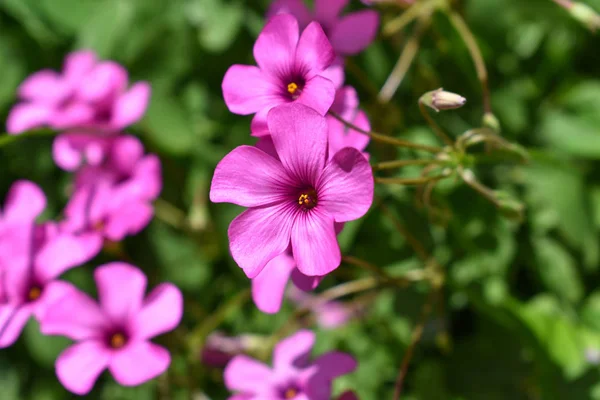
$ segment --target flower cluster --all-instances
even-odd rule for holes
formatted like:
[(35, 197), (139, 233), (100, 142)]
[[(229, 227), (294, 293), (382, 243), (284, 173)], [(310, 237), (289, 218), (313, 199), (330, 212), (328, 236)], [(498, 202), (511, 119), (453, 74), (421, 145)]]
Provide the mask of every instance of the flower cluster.
[(99, 295), (99, 304), (60, 277), (65, 271), (80, 266), (93, 259), (108, 241), (117, 242), (142, 230), (153, 217), (153, 201), (160, 194), (162, 183), (160, 161), (156, 155), (146, 154), (140, 139), (122, 132), (124, 128), (140, 119), (147, 107), (151, 89), (147, 83), (136, 83), (129, 90), (127, 73), (123, 67), (111, 61), (98, 61), (92, 51), (78, 51), (67, 56), (62, 73), (46, 70), (33, 74), (22, 83), (18, 92), (21, 102), (11, 110), (7, 123), (9, 134), (20, 134), (32, 128), (47, 127), (62, 132), (54, 141), (53, 154), (57, 166), (73, 173), (72, 193), (59, 221), (37, 222), (46, 205), (46, 197), (34, 182), (18, 181), (12, 185), (0, 214), (0, 347), (9, 347), (16, 341), (31, 316), (39, 322), (43, 334), (66, 336), (78, 342), (58, 356), (56, 367), (58, 378), (67, 389), (78, 394), (88, 394), (101, 371), (108, 368), (117, 381), (124, 385), (136, 385), (162, 374), (171, 362), (168, 350), (149, 342), (150, 338), (175, 328), (181, 320), (183, 303), (180, 291), (172, 284), (161, 284), (145, 298), (146, 278), (141, 270), (131, 265), (117, 262), (98, 267), (94, 273)]

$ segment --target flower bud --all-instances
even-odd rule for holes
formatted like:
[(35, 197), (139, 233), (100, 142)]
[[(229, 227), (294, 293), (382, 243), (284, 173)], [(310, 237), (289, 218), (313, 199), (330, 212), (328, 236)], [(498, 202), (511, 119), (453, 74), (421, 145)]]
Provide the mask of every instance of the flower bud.
[(441, 110), (445, 110), (456, 109), (462, 107), (466, 102), (466, 98), (454, 93), (445, 91), (440, 87), (439, 89), (425, 93), (420, 99), (420, 102), (424, 104), (438, 112)]
[(586, 4), (580, 3), (573, 3), (569, 8), (569, 12), (573, 18), (577, 20), (587, 26), (591, 31), (595, 31), (596, 29), (600, 28), (600, 15), (594, 11), (591, 7)]
[(486, 112), (483, 117), (483, 126), (487, 127), (491, 129), (496, 133), (500, 133), (501, 129), (500, 128), (500, 123), (496, 116), (492, 113), (490, 112)]

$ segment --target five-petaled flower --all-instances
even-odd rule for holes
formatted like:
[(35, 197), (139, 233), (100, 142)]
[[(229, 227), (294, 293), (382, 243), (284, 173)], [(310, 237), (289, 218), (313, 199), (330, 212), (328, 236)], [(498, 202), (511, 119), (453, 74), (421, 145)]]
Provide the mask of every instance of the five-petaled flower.
[(317, 400), (330, 400), (332, 391), (331, 384), (335, 378), (353, 372), (356, 367), (356, 362), (350, 355), (339, 352), (331, 352), (321, 355), (310, 363), (310, 353), (315, 341), (315, 336), (312, 331), (302, 330), (279, 342), (275, 347), (273, 354), (273, 368), (244, 355), (235, 356), (227, 366), (224, 372), (225, 385), (231, 390), (240, 393), (229, 398), (231, 400), (236, 399), (257, 400), (261, 399), (278, 400), (304, 399)]
[(281, 14), (271, 19), (261, 32), (254, 45), (254, 58), (259, 66), (234, 65), (227, 70), (222, 83), (222, 88), (225, 102), (231, 112), (243, 115), (256, 114), (252, 120), (251, 129), (253, 135), (259, 136), (267, 133), (266, 117), (270, 109), (278, 105), (288, 103), (302, 103), (314, 109), (322, 115), (328, 111), (334, 99), (335, 93), (334, 83), (321, 75), (334, 62), (335, 54), (320, 25), (316, 22), (309, 24), (299, 37), (298, 21), (291, 15)]
[(43, 318), (41, 325), (42, 333), (50, 335), (63, 335), (78, 342), (60, 354), (56, 362), (56, 371), (59, 381), (71, 392), (81, 395), (87, 394), (92, 388), (100, 373), (107, 368), (119, 384), (126, 386), (134, 386), (156, 377), (166, 371), (171, 361), (169, 352), (164, 348), (149, 341), (153, 337), (172, 330), (178, 325), (182, 317), (183, 303), (182, 294), (176, 286), (166, 283), (159, 285), (144, 299), (147, 281), (142, 271), (132, 265), (116, 262), (97, 267), (94, 274), (98, 290), (99, 304), (82, 292), (76, 290), (56, 301)]
[(341, 253), (337, 242), (334, 223), (347, 222), (361, 217), (368, 211), (373, 199), (374, 182), (371, 168), (365, 157), (354, 148), (344, 148), (328, 159), (328, 135), (326, 119), (317, 112), (301, 104), (287, 104), (273, 109), (268, 116), (268, 126), (279, 160), (255, 147), (241, 146), (233, 150), (217, 165), (210, 190), (210, 197), (213, 202), (228, 202), (249, 208), (232, 221), (228, 231), (232, 256), (248, 277), (253, 278), (259, 274), (268, 262), (288, 249), (290, 243), (299, 271), (308, 276), (324, 276), (340, 265)]

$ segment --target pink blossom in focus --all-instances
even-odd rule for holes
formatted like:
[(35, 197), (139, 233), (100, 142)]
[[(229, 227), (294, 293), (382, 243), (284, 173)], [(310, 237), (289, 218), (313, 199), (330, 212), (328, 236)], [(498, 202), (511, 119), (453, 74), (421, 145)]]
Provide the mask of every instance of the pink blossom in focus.
[(94, 256), (88, 251), (91, 238), (87, 235), (76, 236), (60, 231), (56, 225), (48, 223), (36, 227), (34, 220), (41, 212), (45, 206), (46, 200), (42, 191), (30, 182), (20, 181), (13, 185), (6, 203), (0, 228), (2, 232), (0, 236), (0, 259), (3, 265), (0, 271), (0, 347), (10, 346), (16, 341), (26, 323), (33, 314), (39, 321), (53, 301), (74, 289), (69, 283), (57, 279), (64, 271), (82, 264)]
[(354, 12), (344, 15), (340, 15), (345, 6), (349, 3), (349, 0), (315, 0), (315, 8), (313, 13), (306, 7), (302, 0), (275, 0), (269, 10), (268, 17), (283, 13), (290, 13), (297, 18), (301, 27), (308, 25), (312, 21), (316, 21), (321, 24), (337, 55), (354, 55), (365, 49), (376, 37), (379, 24), (379, 17), (376, 11), (370, 10), (365, 10)]
[[(349, 128), (331, 115), (326, 116), (329, 129), (329, 148), (330, 154), (334, 154), (338, 151), (345, 147), (351, 147), (361, 151), (368, 160), (370, 156), (364, 151), (370, 141), (369, 136), (365, 134)], [(331, 110), (339, 115), (345, 120), (366, 131), (370, 131), (371, 127), (367, 116), (363, 111), (358, 109), (359, 103), (358, 96), (355, 89), (349, 85), (337, 90), (335, 100), (331, 108)]]
[(139, 233), (151, 220), (154, 212), (152, 203), (158, 196), (162, 188), (161, 169), (160, 161), (156, 155), (145, 154), (141, 142), (133, 136), (119, 136), (112, 139), (104, 162), (95, 166), (87, 165), (76, 174), (75, 190), (65, 209), (65, 220), (61, 225), (64, 230), (78, 234), (87, 233), (96, 239), (90, 244), (96, 253), (101, 249), (104, 238), (114, 241), (121, 241), (125, 236)]
[(331, 383), (335, 378), (350, 373), (356, 369), (356, 361), (350, 355), (340, 352), (330, 352), (317, 357), (314, 361), (310, 362), (310, 353), (315, 341), (315, 336), (312, 331), (302, 330), (276, 344), (273, 354), (273, 368), (244, 355), (237, 356), (230, 361), (224, 372), (224, 378), (226, 387), (237, 394), (228, 398), (231, 400), (237, 399), (254, 400), (282, 400), (291, 399), (330, 400), (332, 393)]
[(283, 253), (291, 246), (298, 269), (304, 274), (310, 276), (324, 276), (340, 265), (341, 255), (335, 232), (335, 222), (346, 222), (362, 217), (372, 205), (374, 184), (371, 167), (361, 153), (352, 148), (344, 148), (328, 160), (328, 133), (326, 119), (317, 112), (301, 104), (287, 104), (273, 109), (268, 116), (268, 126), (279, 160), (255, 147), (242, 145), (229, 153), (216, 167), (210, 190), (210, 197), (212, 202), (228, 202), (249, 208), (232, 221), (228, 231), (232, 256), (249, 278), (255, 278), (273, 258)]
[(12, 134), (18, 134), (34, 128), (49, 127), (58, 130), (65, 130), (77, 128), (84, 128), (108, 132), (118, 132), (127, 126), (137, 122), (143, 115), (147, 107), (150, 94), (150, 85), (145, 82), (137, 82), (128, 89), (128, 76), (126, 70), (120, 65), (111, 61), (98, 61), (96, 55), (90, 51), (77, 51), (67, 56), (61, 73), (50, 70), (43, 70), (33, 74), (22, 83), (18, 90), (18, 95), (21, 101), (10, 111), (7, 122), (7, 131)]
[(225, 102), (231, 112), (243, 115), (256, 114), (252, 120), (251, 129), (253, 135), (259, 136), (267, 133), (266, 117), (269, 110), (278, 105), (288, 103), (301, 103), (313, 108), (321, 115), (325, 115), (334, 100), (335, 88), (332, 81), (320, 75), (334, 62), (335, 55), (330, 44), (318, 23), (310, 23), (299, 36), (298, 22), (289, 13), (273, 17), (262, 30), (254, 45), (254, 57), (259, 66), (234, 65), (227, 70), (222, 83), (222, 88)]
[(147, 278), (140, 269), (128, 264), (116, 262), (97, 267), (94, 274), (98, 290), (99, 304), (83, 292), (76, 290), (59, 299), (47, 312), (41, 323), (42, 333), (50, 335), (63, 335), (77, 342), (61, 353), (56, 361), (56, 371), (59, 381), (70, 391), (79, 395), (88, 394), (99, 375), (107, 368), (118, 383), (124, 386), (135, 386), (154, 378), (166, 371), (171, 361), (169, 352), (163, 347), (150, 342), (151, 338), (172, 330), (181, 322), (183, 308), (183, 297), (178, 288), (170, 283), (163, 283), (157, 287), (145, 298)]

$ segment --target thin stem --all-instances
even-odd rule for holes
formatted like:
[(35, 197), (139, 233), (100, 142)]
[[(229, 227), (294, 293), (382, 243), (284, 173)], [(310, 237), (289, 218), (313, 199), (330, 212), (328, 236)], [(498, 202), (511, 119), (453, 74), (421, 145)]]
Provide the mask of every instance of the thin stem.
[(157, 198), (154, 204), (156, 217), (160, 220), (177, 229), (184, 230), (187, 225), (187, 217), (184, 211), (181, 210), (165, 200), (161, 198)]
[(415, 160), (395, 160), (382, 162), (372, 165), (374, 171), (380, 170), (393, 169), (408, 166), (414, 166), (436, 164), (444, 164), (448, 162), (446, 160), (432, 159), (419, 159)]
[(413, 250), (421, 260), (425, 262), (429, 260), (431, 257), (423, 244), (414, 236), (410, 232), (399, 220), (383, 202), (380, 206), (382, 211), (392, 222), (395, 227), (401, 235), (405, 238), (407, 242), (413, 249)]
[(416, 2), (409, 7), (409, 8), (393, 19), (387, 22), (383, 27), (382, 32), (384, 36), (390, 36), (402, 29), (411, 22), (418, 17), (422, 13), (423, 9), (423, 2)]
[(422, 336), (425, 325), (433, 307), (433, 303), (436, 297), (437, 290), (432, 290), (422, 308), (418, 323), (412, 333), (410, 343), (403, 358), (399, 372), (395, 384), (394, 400), (399, 400), (401, 395), (404, 381), (416, 347)]
[(423, 103), (420, 98), (419, 102), (419, 108), (422, 115), (424, 117), (428, 124), (434, 132), (445, 144), (449, 146), (453, 146), (454, 142), (450, 139), (439, 125), (435, 121), (431, 116), (428, 110), (427, 111), (427, 106)]
[(387, 284), (395, 285), (399, 287), (407, 287), (411, 282), (420, 281), (427, 278), (427, 275), (423, 271), (417, 270), (408, 272), (399, 277), (394, 277), (389, 275), (382, 269), (356, 257), (350, 256), (343, 256), (342, 261), (346, 263), (354, 265), (373, 273), (378, 276), (379, 280)]
[(369, 136), (372, 140), (377, 141), (382, 143), (391, 144), (399, 147), (416, 149), (417, 150), (421, 150), (433, 153), (438, 153), (442, 151), (442, 148), (434, 146), (430, 146), (416, 143), (392, 137), (379, 133), (371, 131), (367, 131), (349, 122), (344, 119), (338, 114), (329, 110), (329, 114), (335, 118), (349, 128), (358, 132)]
[(413, 185), (419, 185), (443, 179), (448, 176), (444, 174), (433, 176), (428, 177), (410, 178), (389, 178), (375, 177), (375, 183), (386, 184), (390, 184)]
[(467, 48), (474, 63), (479, 81), (482, 87), (482, 94), (484, 111), (487, 113), (492, 113), (487, 69), (481, 52), (474, 36), (470, 29), (461, 15), (454, 11), (450, 11), (448, 15), (452, 24), (461, 37)]
[(413, 32), (407, 41), (403, 50), (397, 62), (385, 83), (379, 93), (378, 99), (382, 103), (388, 103), (394, 95), (412, 64), (418, 51), (421, 37), (429, 25), (432, 12), (430, 11), (421, 15)]

